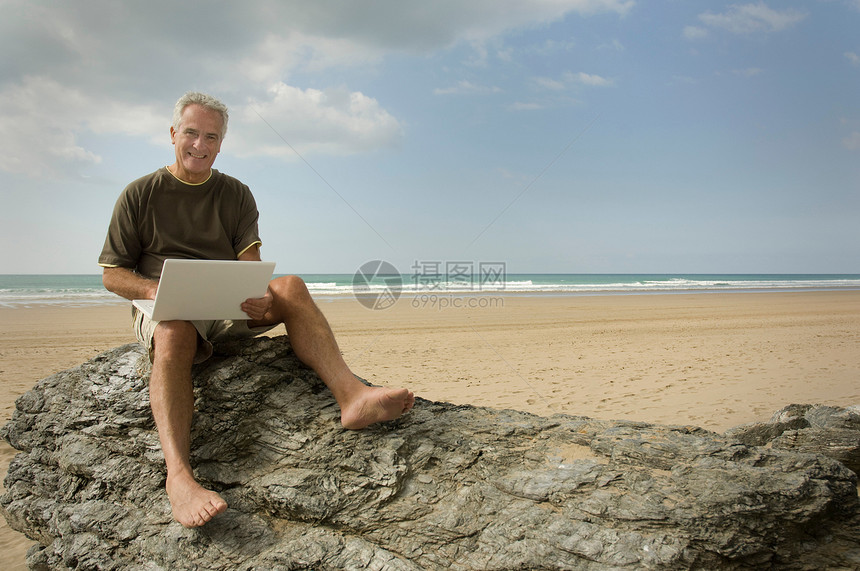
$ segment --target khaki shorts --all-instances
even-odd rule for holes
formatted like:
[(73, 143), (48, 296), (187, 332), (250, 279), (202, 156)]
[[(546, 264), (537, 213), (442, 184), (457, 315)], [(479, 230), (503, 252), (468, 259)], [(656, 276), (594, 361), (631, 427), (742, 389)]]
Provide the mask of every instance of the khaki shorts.
[[(273, 329), (275, 325), (251, 328), (247, 324), (247, 320), (199, 320), (190, 322), (198, 332), (198, 345), (194, 360), (195, 364), (202, 363), (211, 357), (213, 352), (213, 343), (233, 338), (254, 337)], [(132, 306), (132, 311), (134, 323), (133, 327), (137, 338), (148, 351), (150, 361), (153, 362), (154, 352), (154, 333), (159, 322), (150, 319), (136, 308)]]

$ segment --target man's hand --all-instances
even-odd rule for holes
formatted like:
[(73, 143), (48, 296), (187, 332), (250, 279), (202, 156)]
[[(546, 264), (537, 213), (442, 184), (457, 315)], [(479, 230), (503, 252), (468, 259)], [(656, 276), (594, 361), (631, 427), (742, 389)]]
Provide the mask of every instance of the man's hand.
[(267, 290), (266, 294), (260, 298), (249, 298), (241, 305), (241, 309), (247, 314), (250, 320), (255, 321), (264, 321), (271, 308), (273, 298), (270, 290)]

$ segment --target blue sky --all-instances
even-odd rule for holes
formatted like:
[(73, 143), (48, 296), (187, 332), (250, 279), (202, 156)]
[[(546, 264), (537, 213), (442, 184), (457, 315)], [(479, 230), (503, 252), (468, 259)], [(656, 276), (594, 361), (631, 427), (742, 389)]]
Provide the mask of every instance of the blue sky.
[(230, 128), (215, 167), (248, 183), (260, 207), (264, 258), (278, 262), (278, 273), (352, 273), (367, 260), (386, 259), (407, 274), (415, 261), (506, 262), (508, 272), (860, 273), (860, 0), (738, 2), (597, 0), (348, 1), (145, 2), (0, 0), (0, 229), (5, 246), (0, 254), (0, 273), (98, 273), (96, 262), (114, 201), (126, 183), (174, 161), (168, 133), (173, 103), (186, 90), (210, 91), (231, 106)]

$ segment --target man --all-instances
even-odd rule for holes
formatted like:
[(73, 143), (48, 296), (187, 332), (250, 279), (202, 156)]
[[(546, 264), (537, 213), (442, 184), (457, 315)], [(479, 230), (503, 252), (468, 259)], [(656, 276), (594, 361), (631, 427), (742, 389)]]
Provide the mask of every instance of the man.
[[(175, 150), (175, 162), (128, 185), (116, 203), (99, 263), (103, 268), (103, 283), (108, 290), (128, 299), (154, 299), (164, 258), (190, 258), (260, 260), (260, 241), (257, 228), (258, 213), (251, 191), (237, 180), (212, 169), (226, 132), (228, 116), (226, 106), (208, 95), (191, 92), (183, 96), (176, 104), (170, 134)], [(327, 321), (312, 300), (303, 281), (295, 275), (273, 279), (264, 298), (246, 300), (241, 307), (250, 319), (246, 321), (180, 321), (154, 322), (135, 309), (134, 326), (138, 338), (149, 351), (152, 367), (150, 382), (150, 403), (167, 466), (166, 488), (174, 518), (186, 527), (202, 526), (228, 507), (218, 493), (204, 488), (195, 480), (190, 463), (190, 434), (194, 401), (191, 374), (192, 364), (206, 359), (212, 354), (212, 341), (229, 336), (259, 334), (283, 322), (296, 355), (319, 375), (332, 392), (341, 409), (341, 424), (348, 429), (360, 429), (374, 423), (394, 419), (414, 407), (414, 394), (408, 390), (366, 386), (355, 377), (344, 362)]]

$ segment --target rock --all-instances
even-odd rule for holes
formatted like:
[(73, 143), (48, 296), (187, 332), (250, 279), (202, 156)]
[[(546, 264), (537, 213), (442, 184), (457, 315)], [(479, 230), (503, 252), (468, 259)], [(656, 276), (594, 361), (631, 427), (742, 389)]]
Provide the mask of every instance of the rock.
[(823, 454), (841, 462), (847, 467), (855, 472), (860, 472), (860, 407), (854, 406), (845, 408), (816, 405), (803, 405), (793, 404), (775, 413), (769, 422), (743, 425), (726, 431), (726, 436), (744, 444), (752, 446), (761, 446), (770, 445), (773, 449), (790, 450)]
[(297, 569), (462, 570), (555, 569), (584, 570), (637, 569), (855, 569), (860, 567), (860, 514), (855, 473), (824, 455), (752, 446), (694, 427), (606, 421), (561, 415), (546, 418), (520, 412), (420, 401), (412, 412), (400, 419), (356, 432), (341, 429), (337, 404), (318, 378), (296, 360), (285, 337), (239, 341), (219, 346), (217, 356), (194, 370), (197, 413), (193, 429), (193, 464), (201, 481), (221, 493), (231, 508), (201, 529), (186, 529), (172, 520), (164, 489), (164, 464), (148, 405), (146, 357), (136, 345), (121, 346), (75, 368), (46, 378), (18, 400), (16, 413), (1, 433), (21, 453), (11, 462), (0, 507), (10, 526), (39, 542), (27, 556), (33, 569), (246, 570)]

